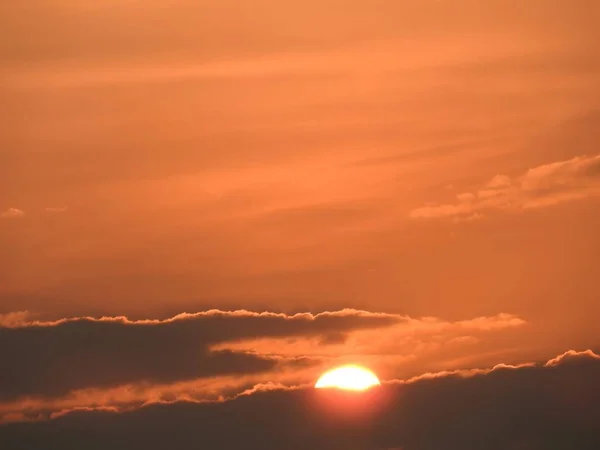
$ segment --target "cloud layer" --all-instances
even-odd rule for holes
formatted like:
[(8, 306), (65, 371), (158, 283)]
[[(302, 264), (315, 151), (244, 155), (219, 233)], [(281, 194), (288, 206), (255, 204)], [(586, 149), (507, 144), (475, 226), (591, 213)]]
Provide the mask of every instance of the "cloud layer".
[(0, 438), (9, 448), (50, 449), (86, 447), (95, 449), (126, 446), (129, 450), (162, 448), (261, 449), (326, 449), (337, 448), (367, 450), (402, 449), (407, 450), (464, 449), (566, 449), (591, 450), (599, 447), (600, 437), (596, 422), (600, 416), (600, 390), (597, 381), (600, 374), (600, 360), (594, 352), (571, 352), (572, 358), (560, 358), (556, 364), (548, 365), (498, 366), (494, 369), (462, 373), (446, 374), (404, 382), (394, 382), (360, 395), (303, 388), (291, 389), (263, 386), (227, 402), (158, 404), (125, 413), (83, 410), (56, 415), (54, 420), (34, 423), (14, 423), (0, 427)]
[(138, 407), (148, 402), (187, 399), (203, 401), (232, 396), (261, 383), (270, 382), (292, 385), (310, 383), (326, 368), (348, 361), (370, 365), (384, 378), (418, 374), (420, 370), (439, 370), (459, 364), (473, 364), (481, 353), (489, 350), (485, 345), (486, 336), (522, 327), (527, 323), (516, 315), (502, 314), (452, 322), (432, 317), (416, 318), (401, 315), (346, 309), (316, 314), (302, 313), (292, 315), (270, 312), (230, 311), (212, 310), (191, 314), (186, 312), (165, 320), (131, 320), (125, 317), (78, 317), (47, 321), (36, 320), (27, 311), (0, 315), (0, 358), (8, 369), (0, 372), (0, 421), (24, 412), (30, 417), (43, 417), (64, 409), (83, 408), (125, 408)]
[(227, 312), (212, 310), (203, 313), (181, 314), (171, 319), (133, 321), (123, 317), (105, 318), (77, 318), (48, 322), (27, 321), (26, 315), (13, 314), (2, 317), (4, 327), (0, 328), (0, 359), (8, 369), (0, 372), (0, 400), (9, 400), (24, 396), (59, 396), (76, 389), (114, 386), (134, 382), (162, 383), (231, 374), (248, 374), (274, 369), (278, 360), (228, 350), (212, 351), (208, 346), (223, 342), (260, 337), (325, 336), (332, 334), (336, 335), (363, 328), (388, 326), (399, 320), (397, 316), (351, 310), (313, 314), (301, 314), (291, 315), (242, 311)]

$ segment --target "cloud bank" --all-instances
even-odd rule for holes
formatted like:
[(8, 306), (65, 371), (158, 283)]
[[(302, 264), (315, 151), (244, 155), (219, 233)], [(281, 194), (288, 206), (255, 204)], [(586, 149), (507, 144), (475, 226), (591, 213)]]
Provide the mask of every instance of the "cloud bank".
[(29, 320), (24, 313), (9, 314), (0, 318), (0, 359), (8, 369), (0, 372), (0, 400), (5, 401), (24, 396), (60, 396), (77, 389), (114, 386), (134, 382), (165, 383), (221, 375), (263, 372), (274, 368), (279, 363), (276, 359), (227, 350), (211, 350), (210, 346), (217, 343), (260, 337), (326, 336), (330, 334), (344, 334), (356, 329), (388, 326), (398, 321), (398, 316), (354, 310), (345, 310), (315, 314), (308, 313), (292, 315), (265, 312), (233, 311), (212, 310), (194, 314), (182, 314), (166, 320), (130, 320), (124, 317), (84, 318), (72, 318), (49, 322)]
[(28, 423), (13, 423), (0, 427), (0, 440), (11, 448), (47, 449), (70, 448), (127, 448), (131, 450), (160, 448), (263, 449), (324, 449), (338, 448), (368, 450), (401, 449), (407, 450), (464, 449), (569, 449), (590, 450), (598, 448), (600, 436), (597, 424), (600, 413), (600, 388), (597, 382), (600, 372), (600, 359), (594, 352), (570, 352), (574, 358), (563, 358), (551, 365), (498, 366), (493, 369), (449, 374), (403, 382), (389, 383), (360, 395), (306, 388), (292, 389), (263, 386), (228, 401), (203, 403), (183, 402), (152, 405), (130, 412), (80, 410), (56, 415), (54, 420)]
[(197, 313), (183, 313), (167, 319), (132, 320), (126, 317), (76, 317), (43, 322), (25, 311), (0, 315), (0, 358), (7, 369), (0, 372), (0, 422), (25, 411), (28, 417), (46, 417), (59, 411), (77, 408), (135, 408), (149, 402), (183, 400), (207, 401), (233, 396), (262, 383), (277, 383), (289, 386), (310, 383), (326, 368), (348, 361), (370, 365), (385, 377), (404, 375), (404, 365), (410, 362), (412, 375), (421, 370), (440, 370), (440, 366), (454, 367), (451, 358), (470, 356), (474, 361), (482, 350), (478, 345), (490, 333), (506, 332), (527, 325), (524, 320), (509, 313), (452, 322), (433, 317), (415, 318), (394, 314), (346, 309), (332, 312), (288, 314), (265, 312), (211, 310)]

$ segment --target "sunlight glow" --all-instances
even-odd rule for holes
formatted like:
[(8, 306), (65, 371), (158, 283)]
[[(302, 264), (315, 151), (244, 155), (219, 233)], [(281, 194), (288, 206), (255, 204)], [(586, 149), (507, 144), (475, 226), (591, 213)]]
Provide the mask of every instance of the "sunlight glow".
[(323, 374), (315, 384), (315, 388), (334, 388), (346, 390), (361, 391), (380, 385), (380, 381), (374, 373), (363, 367), (355, 365), (346, 365), (331, 370)]

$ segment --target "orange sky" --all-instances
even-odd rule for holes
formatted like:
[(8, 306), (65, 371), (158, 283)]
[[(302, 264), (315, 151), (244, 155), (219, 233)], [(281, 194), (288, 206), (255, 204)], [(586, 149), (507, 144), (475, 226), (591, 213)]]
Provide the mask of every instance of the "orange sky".
[[(415, 320), (390, 328), (353, 330), (346, 341), (318, 334), (287, 340), (286, 333), (223, 340), (217, 348), (290, 357), (362, 358), (392, 379), (431, 371), (548, 359), (570, 349), (600, 348), (597, 324), (600, 241), (600, 35), (600, 3), (595, 0), (417, 0), (196, 1), (32, 0), (0, 3), (0, 164), (0, 325), (85, 316), (126, 316), (132, 319), (159, 319), (212, 309), (315, 313), (352, 308)], [(312, 368), (295, 381), (307, 382), (318, 370)]]

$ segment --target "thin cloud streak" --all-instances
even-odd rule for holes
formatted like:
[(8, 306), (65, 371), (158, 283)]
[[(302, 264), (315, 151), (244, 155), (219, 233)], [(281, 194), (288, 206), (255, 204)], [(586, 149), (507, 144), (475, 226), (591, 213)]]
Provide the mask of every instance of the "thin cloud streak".
[(475, 192), (466, 192), (457, 195), (458, 203), (425, 206), (414, 209), (410, 212), (409, 216), (414, 219), (456, 218), (460, 219), (482, 218), (484, 214), (499, 211), (509, 212), (548, 207), (567, 202), (593, 197), (600, 196), (600, 155), (594, 156), (579, 156), (569, 160), (555, 162), (543, 165), (530, 169), (521, 176), (513, 178), (506, 175), (497, 175)]
[(26, 213), (22, 210), (17, 208), (12, 208), (12, 207), (0, 212), (0, 218), (7, 219), (14, 219), (23, 217)]

